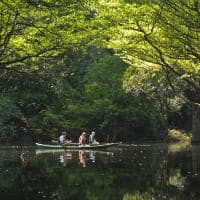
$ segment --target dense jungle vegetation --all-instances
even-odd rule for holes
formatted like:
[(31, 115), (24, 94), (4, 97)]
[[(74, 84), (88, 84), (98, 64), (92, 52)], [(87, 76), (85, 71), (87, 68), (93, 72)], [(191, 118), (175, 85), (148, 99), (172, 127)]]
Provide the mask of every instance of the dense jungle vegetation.
[(165, 140), (169, 128), (183, 129), (187, 131), (192, 131), (194, 141), (200, 141), (200, 41), (200, 25), (199, 21), (200, 9), (200, 2), (196, 0), (83, 0), (77, 1), (73, 0), (1, 0), (0, 5), (0, 124), (0, 141), (5, 142), (19, 141), (29, 138), (33, 140), (49, 140), (55, 138), (64, 130), (70, 133), (70, 137), (75, 140), (83, 129), (88, 132), (95, 129), (97, 133), (97, 137), (100, 141), (111, 140), (115, 141), (120, 140), (129, 142), (135, 140)]

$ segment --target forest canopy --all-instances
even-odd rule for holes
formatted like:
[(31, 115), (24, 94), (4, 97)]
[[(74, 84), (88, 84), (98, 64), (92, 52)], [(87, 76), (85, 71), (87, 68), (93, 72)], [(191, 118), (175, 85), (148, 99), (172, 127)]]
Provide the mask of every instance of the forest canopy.
[(19, 140), (26, 137), (36, 140), (41, 139), (46, 140), (56, 138), (62, 130), (67, 130), (75, 140), (82, 130), (90, 131), (95, 129), (98, 133), (100, 140), (121, 140), (125, 141), (140, 140), (163, 140), (166, 136), (168, 127), (191, 130), (195, 140), (200, 140), (198, 133), (200, 129), (198, 121), (200, 113), (200, 50), (200, 41), (199, 11), (200, 4), (198, 0), (139, 0), (93, 0), (87, 1), (83, 0), (77, 1), (33, 0), (1, 0), (0, 5), (0, 86), (1, 93), (0, 100), (0, 141), (7, 141)]

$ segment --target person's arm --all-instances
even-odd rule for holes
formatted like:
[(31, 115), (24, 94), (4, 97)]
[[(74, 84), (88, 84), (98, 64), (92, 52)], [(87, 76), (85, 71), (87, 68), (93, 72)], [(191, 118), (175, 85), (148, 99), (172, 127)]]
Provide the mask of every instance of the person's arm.
[(94, 137), (93, 142), (94, 144), (98, 144), (100, 143), (96, 141), (95, 137)]
[(79, 139), (79, 145), (82, 145), (82, 136), (80, 136)]
[(90, 134), (89, 139), (89, 143), (92, 143), (92, 139)]

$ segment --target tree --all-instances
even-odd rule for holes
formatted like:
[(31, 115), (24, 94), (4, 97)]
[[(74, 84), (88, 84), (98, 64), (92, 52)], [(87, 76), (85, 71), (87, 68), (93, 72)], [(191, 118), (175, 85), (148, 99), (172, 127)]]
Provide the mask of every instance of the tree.
[[(39, 58), (47, 58), (58, 55), (69, 47), (76, 49), (83, 45), (90, 43), (91, 38), (95, 36), (97, 31), (94, 27), (93, 33), (89, 26), (91, 20), (94, 16), (91, 14), (89, 15), (92, 11), (91, 5), (83, 0), (78, 2), (73, 0), (67, 1), (62, 0), (58, 2), (54, 0), (38, 0), (34, 1), (28, 0), (20, 0), (16, 1), (8, 0), (2, 0), (0, 4), (0, 10), (1, 14), (0, 23), (0, 70), (16, 70), (20, 71), (20, 69), (24, 71), (30, 70), (30, 66), (24, 61), (29, 61), (33, 62)], [(32, 70), (36, 70), (40, 66), (35, 66)]]
[[(51, 105), (55, 102), (60, 105), (65, 93), (72, 91), (69, 82), (76, 82), (76, 78), (72, 78), (74, 70), (73, 66), (80, 64), (80, 62), (72, 63), (80, 58), (73, 52), (84, 51), (90, 45), (90, 41), (95, 37), (98, 31), (98, 27), (94, 28), (92, 21), (95, 15), (92, 10), (92, 4), (85, 1), (63, 0), (59, 1), (51, 0), (19, 0), (15, 1), (7, 0), (2, 0), (0, 3), (0, 67), (0, 89), (2, 96), (0, 99), (8, 96), (15, 102), (19, 110), (24, 114), (20, 116), (25, 118), (29, 129), (31, 118), (40, 117), (36, 115), (42, 111), (46, 118), (50, 115), (50, 120), (55, 121), (55, 113), (51, 112), (52, 110)], [(74, 53), (70, 55), (70, 51)], [(74, 56), (72, 59), (70, 56)]]
[(17, 134), (16, 135), (18, 125), (16, 124), (20, 123), (21, 115), (22, 115), (20, 111), (17, 107), (15, 102), (14, 102), (8, 98), (0, 96), (0, 132), (1, 132), (0, 136), (0, 140), (5, 142), (14, 138), (16, 138)]
[(123, 61), (119, 56), (105, 56), (91, 66), (88, 72), (85, 76), (85, 82), (82, 101), (78, 104), (71, 107), (71, 115), (75, 115), (76, 120), (85, 122), (81, 125), (91, 129), (95, 127), (101, 132), (107, 134), (100, 137), (110, 136), (114, 140), (130, 140), (142, 138), (145, 139), (163, 139), (163, 135), (158, 133), (158, 129), (161, 133), (162, 125), (161, 119), (156, 107), (152, 103), (151, 98), (144, 94), (133, 95), (129, 92), (126, 92), (123, 86), (123, 82), (124, 74), (129, 66), (128, 64)]
[(200, 107), (200, 67), (199, 63), (200, 57), (199, 51), (200, 47), (199, 39), (200, 35), (199, 28), (199, 9), (200, 3), (196, 0), (187, 1), (183, 0), (174, 0), (164, 1), (160, 1), (146, 1), (138, 3), (138, 1), (117, 1), (116, 5), (111, 5), (112, 7), (107, 15), (109, 19), (113, 19), (115, 22), (115, 28), (118, 30), (110, 40), (110, 46), (127, 61), (138, 67), (138, 70), (146, 70), (150, 74), (151, 74), (158, 70), (167, 81), (169, 85), (176, 95), (182, 94), (183, 97), (193, 105), (193, 141), (200, 141), (199, 113)]

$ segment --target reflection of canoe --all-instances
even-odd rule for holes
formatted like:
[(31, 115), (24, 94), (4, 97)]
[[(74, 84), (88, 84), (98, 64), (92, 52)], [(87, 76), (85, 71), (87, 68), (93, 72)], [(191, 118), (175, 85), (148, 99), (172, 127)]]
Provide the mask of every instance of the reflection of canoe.
[[(36, 149), (36, 155), (41, 154), (48, 154), (53, 153), (51, 154), (58, 153), (63, 153), (61, 152), (70, 153), (76, 152), (74, 153), (81, 151), (78, 149), (71, 149), (67, 150), (61, 149)], [(85, 153), (96, 153), (101, 154), (111, 155), (115, 154), (111, 151), (107, 151), (93, 150), (85, 149), (87, 150), (80, 150), (83, 151)]]
[(122, 143), (105, 143), (101, 144), (87, 145), (80, 145), (82, 146), (76, 145), (68, 145), (64, 146), (62, 145), (58, 145), (46, 144), (36, 143), (37, 147), (41, 148), (52, 149), (98, 149), (112, 147), (117, 146)]
[(36, 149), (36, 155), (39, 154), (54, 153), (52, 154), (57, 153), (61, 153), (66, 151), (63, 149)]

